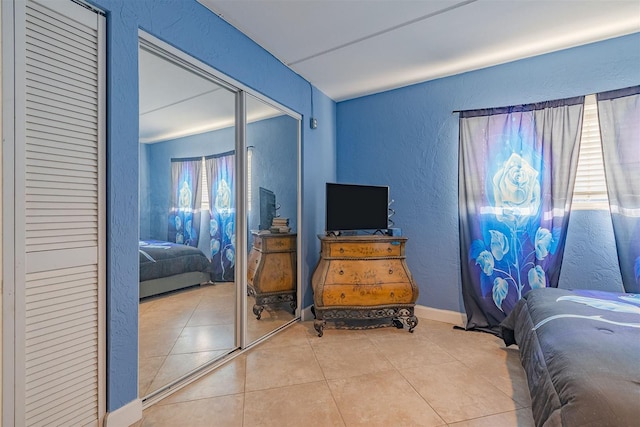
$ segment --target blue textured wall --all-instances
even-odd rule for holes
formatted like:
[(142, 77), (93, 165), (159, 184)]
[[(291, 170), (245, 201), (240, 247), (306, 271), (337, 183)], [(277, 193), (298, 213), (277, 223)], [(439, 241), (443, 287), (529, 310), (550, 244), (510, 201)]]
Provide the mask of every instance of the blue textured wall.
[(259, 186), (261, 186), (273, 191), (276, 197), (276, 204), (281, 207), (277, 212), (281, 217), (290, 219), (290, 226), (295, 232), (297, 228), (297, 160), (297, 146), (298, 122), (288, 116), (281, 116), (247, 125), (247, 144), (252, 147), (252, 197), (248, 220), (249, 230), (257, 230), (260, 222)]
[[(514, 105), (582, 95), (640, 84), (640, 33), (628, 36), (527, 59), (339, 103), (337, 107), (338, 179), (343, 182), (389, 185), (396, 213), (394, 221), (407, 237), (407, 263), (420, 289), (418, 304), (436, 308), (464, 312), (461, 294), (458, 221), (458, 116), (451, 111)], [(610, 220), (600, 212), (574, 212), (565, 253), (566, 268), (561, 277), (562, 287), (594, 286), (621, 289)]]
[[(108, 188), (107, 216), (107, 411), (114, 411), (137, 398), (138, 340), (138, 195), (139, 173), (138, 114), (138, 30), (142, 29), (302, 115), (307, 124), (312, 110), (319, 121), (319, 128), (312, 131), (307, 125), (303, 129), (303, 170), (304, 192), (312, 193), (327, 181), (335, 179), (335, 103), (316, 89), (311, 107), (311, 85), (263, 49), (194, 0), (91, 0), (107, 14), (107, 184)], [(319, 196), (303, 197), (303, 241), (299, 250), (304, 260), (301, 273), (303, 278), (303, 297), (307, 304), (312, 300), (309, 290), (309, 278), (314, 265), (309, 260), (316, 258), (319, 246), (314, 234), (323, 227), (324, 202), (318, 203)]]

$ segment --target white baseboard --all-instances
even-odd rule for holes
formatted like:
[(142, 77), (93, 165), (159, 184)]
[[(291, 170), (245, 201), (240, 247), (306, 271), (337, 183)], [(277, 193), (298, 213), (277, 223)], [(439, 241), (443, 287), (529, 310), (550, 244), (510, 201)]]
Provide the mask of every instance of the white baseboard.
[(414, 309), (414, 313), (416, 317), (436, 321), (447, 323), (463, 327), (466, 325), (466, 314), (464, 313), (448, 310), (444, 310), (420, 305), (416, 305)]
[(128, 427), (142, 419), (142, 399), (137, 399), (132, 401), (124, 406), (112, 412), (106, 414), (103, 424), (104, 427)]
[[(466, 324), (466, 315), (467, 314), (449, 310), (444, 310), (420, 305), (416, 305), (414, 310), (415, 315), (420, 318), (447, 323), (464, 327)], [(313, 320), (314, 316), (311, 310), (312, 306), (308, 306), (301, 311), (301, 321), (306, 321)]]

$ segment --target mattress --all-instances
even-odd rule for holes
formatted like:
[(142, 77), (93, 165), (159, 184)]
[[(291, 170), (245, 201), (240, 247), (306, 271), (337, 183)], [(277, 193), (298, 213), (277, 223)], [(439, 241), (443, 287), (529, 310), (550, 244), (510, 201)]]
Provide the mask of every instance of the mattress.
[(526, 373), (532, 401), (533, 416), (537, 426), (578, 426), (619, 427), (640, 425), (640, 294), (630, 294), (595, 291), (546, 288), (532, 290), (517, 303), (514, 309), (501, 324), (502, 335), (506, 345), (518, 344), (521, 361)]

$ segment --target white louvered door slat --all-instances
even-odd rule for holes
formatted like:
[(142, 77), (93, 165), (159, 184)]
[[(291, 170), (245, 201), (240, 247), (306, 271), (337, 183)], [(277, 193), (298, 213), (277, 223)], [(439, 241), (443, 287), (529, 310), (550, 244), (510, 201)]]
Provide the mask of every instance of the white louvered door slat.
[(14, 417), (15, 425), (34, 426), (99, 425), (104, 415), (104, 244), (105, 188), (104, 169), (104, 16), (70, 1), (28, 0), (16, 3), (16, 63), (24, 64), (16, 67), (16, 153), (15, 182), (16, 246), (15, 398)]
[(44, 83), (37, 81), (30, 81), (27, 90), (30, 93), (37, 92), (47, 99), (62, 96), (66, 96), (66, 101), (68, 101), (69, 106), (78, 106), (82, 107), (87, 106), (91, 106), (91, 101), (90, 97), (65, 91), (61, 88), (51, 87), (45, 82)]

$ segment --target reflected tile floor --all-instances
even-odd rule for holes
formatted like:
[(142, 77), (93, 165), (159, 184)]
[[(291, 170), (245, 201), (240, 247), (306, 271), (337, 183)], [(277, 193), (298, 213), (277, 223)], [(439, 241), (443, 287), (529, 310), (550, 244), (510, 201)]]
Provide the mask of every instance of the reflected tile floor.
[(277, 427), (296, 426), (330, 427), (337, 426), (449, 426), (534, 427), (524, 372), (520, 365), (517, 347), (506, 348), (500, 339), (485, 333), (456, 330), (449, 324), (421, 319), (413, 334), (393, 328), (362, 330), (336, 330), (327, 325), (322, 338), (317, 337), (312, 322), (298, 322), (213, 372), (146, 409), (136, 427), (167, 426), (272, 426)]
[[(234, 349), (235, 295), (235, 285), (232, 281), (198, 286), (144, 299), (139, 304), (139, 396), (143, 397), (176, 380), (182, 376), (206, 363), (226, 355)], [(292, 312), (279, 307), (265, 307), (261, 320), (257, 320), (250, 309), (255, 302), (254, 297), (246, 296), (249, 309), (247, 324), (250, 341), (256, 340), (293, 319)]]

